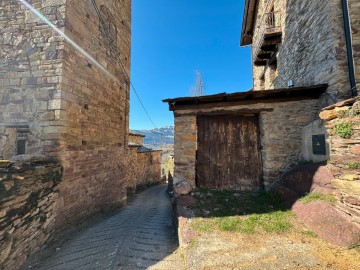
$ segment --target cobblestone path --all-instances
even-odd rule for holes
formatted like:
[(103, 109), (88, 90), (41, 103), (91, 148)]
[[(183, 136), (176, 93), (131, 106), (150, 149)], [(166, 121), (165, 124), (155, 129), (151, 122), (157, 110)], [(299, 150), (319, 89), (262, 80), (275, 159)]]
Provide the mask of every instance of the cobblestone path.
[(166, 270), (175, 269), (183, 269), (179, 255), (177, 251), (178, 246), (171, 220), (171, 206), (169, 198), (165, 191), (166, 187), (163, 185), (159, 185), (146, 190), (138, 194), (129, 202), (128, 206), (123, 209), (116, 214), (106, 219), (96, 223), (81, 231), (76, 234), (57, 248), (55, 252), (31, 265), (31, 269), (51, 270), (90, 269), (124, 269), (128, 270), (137, 269), (162, 269)]

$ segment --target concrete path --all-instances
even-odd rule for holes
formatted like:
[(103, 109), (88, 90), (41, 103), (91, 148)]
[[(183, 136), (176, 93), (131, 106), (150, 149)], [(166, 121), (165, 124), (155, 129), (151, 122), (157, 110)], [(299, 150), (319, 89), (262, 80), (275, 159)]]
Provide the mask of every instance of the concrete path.
[(162, 269), (166, 270), (175, 269), (183, 269), (180, 257), (177, 251), (178, 245), (174, 232), (171, 219), (171, 207), (170, 200), (165, 191), (167, 186), (161, 185), (146, 190), (137, 195), (129, 202), (128, 206), (123, 209), (118, 213), (108, 218), (90, 226), (74, 235), (60, 246), (54, 247), (55, 251), (50, 255), (32, 264), (29, 268), (34, 269), (70, 270), (75, 269), (79, 270), (84, 269), (124, 269), (128, 270), (137, 269)]

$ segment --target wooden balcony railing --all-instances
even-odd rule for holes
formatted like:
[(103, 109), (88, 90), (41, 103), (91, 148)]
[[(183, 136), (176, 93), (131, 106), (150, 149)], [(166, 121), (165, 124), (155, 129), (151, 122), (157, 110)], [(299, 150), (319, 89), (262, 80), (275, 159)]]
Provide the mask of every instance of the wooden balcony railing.
[(255, 64), (262, 65), (264, 62), (266, 65), (266, 61), (274, 50), (277, 44), (281, 43), (282, 28), (281, 25), (281, 16), (280, 12), (270, 12), (264, 14), (260, 23), (260, 27), (258, 28), (256, 38), (253, 44), (253, 61)]

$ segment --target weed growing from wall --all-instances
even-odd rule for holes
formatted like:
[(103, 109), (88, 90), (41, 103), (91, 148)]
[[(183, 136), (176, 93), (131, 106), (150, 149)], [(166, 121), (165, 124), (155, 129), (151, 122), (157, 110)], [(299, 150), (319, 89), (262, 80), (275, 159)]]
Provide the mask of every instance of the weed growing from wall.
[(337, 124), (334, 128), (334, 132), (342, 138), (345, 139), (350, 139), (352, 135), (352, 123), (350, 122), (345, 123)]
[(360, 162), (351, 162), (347, 164), (349, 169), (360, 169)]

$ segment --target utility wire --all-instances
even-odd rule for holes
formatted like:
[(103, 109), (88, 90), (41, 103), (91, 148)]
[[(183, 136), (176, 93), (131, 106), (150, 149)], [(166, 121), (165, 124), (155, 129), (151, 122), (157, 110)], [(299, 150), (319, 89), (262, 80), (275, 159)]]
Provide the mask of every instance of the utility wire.
[(130, 84), (133, 90), (133, 91), (138, 99), (141, 105), (147, 116), (155, 128), (156, 130), (157, 128), (157, 127), (152, 119), (149, 114), (140, 97), (138, 93), (133, 85), (131, 81), (130, 80)]
[[(130, 77), (127, 73), (121, 58), (119, 57), (116, 58), (121, 66), (122, 72), (125, 77), (125, 78), (130, 84), (130, 86), (138, 99), (140, 104), (147, 116), (150, 121), (155, 128), (156, 130), (157, 128), (157, 127), (151, 117), (140, 97), (133, 84), (131, 81)], [(91, 0), (91, 2), (98, 16), (102, 23), (104, 23), (104, 20), (97, 5), (96, 0)], [(104, 28), (103, 30), (106, 34), (107, 36), (111, 36), (110, 35), (107, 28)], [(117, 54), (120, 55), (120, 54), (121, 53)]]
[(121, 66), (123, 73), (125, 77), (128, 81), (130, 84), (130, 86), (135, 94), (141, 106), (152, 124), (155, 128), (156, 129), (158, 128), (152, 119), (140, 97), (140, 96), (134, 86), (130, 79), (122, 62), (120, 58), (119, 61), (119, 62)]

